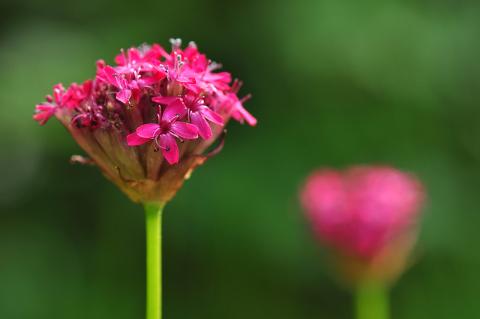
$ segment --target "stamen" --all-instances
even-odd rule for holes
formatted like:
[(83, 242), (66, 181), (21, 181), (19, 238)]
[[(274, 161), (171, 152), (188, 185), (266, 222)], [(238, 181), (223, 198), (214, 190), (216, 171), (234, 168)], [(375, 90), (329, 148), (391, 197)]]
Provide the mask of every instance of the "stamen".
[(154, 143), (155, 141), (154, 147), (156, 147), (155, 151), (159, 151), (157, 150), (162, 149), (168, 152), (170, 151), (170, 147), (169, 146), (165, 147), (162, 147), (159, 143), (159, 139), (160, 135), (159, 135), (154, 138)]
[(150, 50), (151, 46), (146, 43), (142, 43), (139, 47), (138, 45), (138, 49), (142, 54), (142, 55), (146, 53), (146, 52)]
[(237, 93), (238, 93), (238, 92), (241, 88), (243, 86), (243, 82), (237, 79), (235, 79), (232, 85), (232, 92)]
[(172, 38), (171, 37), (170, 42), (172, 46), (172, 50), (174, 51), (180, 49), (182, 44), (182, 40), (179, 38)]
[(162, 72), (163, 70), (163, 72), (168, 74), (168, 66), (166, 65), (160, 65), (159, 68)]
[(122, 55), (123, 55), (124, 59), (128, 65), (129, 62), (128, 59), (125, 53), (125, 51), (122, 47), (121, 50), (120, 49)]
[(177, 72), (183, 67), (184, 63), (182, 60), (182, 56), (179, 54), (177, 54), (175, 55), (176, 59), (174, 67), (174, 70)]
[(155, 137), (154, 140), (155, 144), (154, 145), (154, 151), (157, 152), (161, 149), (164, 149), (160, 146), (159, 141), (159, 135)]
[(214, 71), (215, 70), (220, 69), (222, 68), (222, 64), (216, 62), (211, 60), (209, 60), (208, 68), (210, 71)]
[(168, 133), (175, 137), (182, 143), (184, 142), (184, 140), (176, 134), (172, 132)]
[(240, 101), (242, 104), (250, 99), (251, 99), (252, 95), (251, 94), (247, 94), (246, 96), (241, 99), (240, 100)]

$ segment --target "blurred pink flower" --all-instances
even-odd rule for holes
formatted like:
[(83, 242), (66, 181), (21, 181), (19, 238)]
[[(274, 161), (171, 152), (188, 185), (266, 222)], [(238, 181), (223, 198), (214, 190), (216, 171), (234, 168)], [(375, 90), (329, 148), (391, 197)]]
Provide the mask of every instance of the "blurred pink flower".
[(307, 180), (301, 194), (301, 201), (312, 224), (315, 232), (324, 243), (343, 255), (348, 255), (367, 260), (371, 260), (384, 253), (387, 246), (415, 226), (420, 213), (420, 209), (424, 196), (421, 184), (415, 177), (392, 168), (380, 166), (376, 167), (360, 166), (351, 168), (344, 172), (327, 169), (316, 171)]

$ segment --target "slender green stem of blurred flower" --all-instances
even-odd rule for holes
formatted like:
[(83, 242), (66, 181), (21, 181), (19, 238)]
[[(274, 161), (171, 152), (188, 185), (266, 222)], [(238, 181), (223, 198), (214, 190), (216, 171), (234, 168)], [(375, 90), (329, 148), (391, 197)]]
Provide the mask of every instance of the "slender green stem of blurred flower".
[(356, 291), (356, 319), (389, 319), (389, 311), (388, 290), (383, 283), (367, 281), (362, 283), (358, 284)]
[(146, 278), (147, 282), (146, 287), (146, 319), (161, 319), (162, 311), (162, 236), (162, 214), (164, 203), (147, 203), (144, 205), (146, 216)]

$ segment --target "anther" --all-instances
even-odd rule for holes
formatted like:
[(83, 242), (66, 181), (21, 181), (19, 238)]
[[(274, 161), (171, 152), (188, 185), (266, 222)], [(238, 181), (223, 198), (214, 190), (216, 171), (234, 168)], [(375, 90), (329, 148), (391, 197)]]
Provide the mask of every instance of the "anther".
[(170, 42), (172, 46), (172, 50), (176, 50), (180, 48), (182, 44), (182, 40), (179, 38), (172, 38), (171, 37)]
[(240, 100), (241, 103), (243, 103), (250, 99), (251, 99), (252, 95), (251, 94), (247, 94), (246, 96), (241, 99)]

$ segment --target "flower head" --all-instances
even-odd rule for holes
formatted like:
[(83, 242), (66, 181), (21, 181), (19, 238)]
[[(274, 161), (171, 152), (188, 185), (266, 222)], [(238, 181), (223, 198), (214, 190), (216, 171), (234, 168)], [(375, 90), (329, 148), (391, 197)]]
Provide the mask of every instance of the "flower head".
[(127, 49), (115, 57), (116, 65), (108, 65), (102, 60), (97, 61), (96, 77), (79, 85), (74, 83), (66, 89), (60, 84), (54, 85), (53, 96), (47, 96), (45, 102), (36, 106), (33, 118), (42, 125), (55, 116), (70, 132), (74, 138), (106, 176), (116, 184), (132, 199), (140, 202), (169, 200), (194, 168), (204, 162), (207, 157), (201, 154), (221, 135), (223, 128), (231, 118), (254, 125), (257, 121), (244, 108), (242, 103), (246, 100), (238, 98), (238, 80), (231, 84), (231, 75), (227, 72), (215, 72), (218, 66), (201, 53), (193, 42), (182, 50), (180, 39), (173, 39), (170, 53), (157, 44)]
[[(307, 180), (301, 194), (302, 203), (317, 235), (325, 244), (334, 250), (337, 255), (348, 259), (350, 268), (354, 263), (370, 269), (386, 268), (386, 264), (398, 267), (399, 257), (403, 263), (415, 236), (413, 236), (423, 198), (422, 188), (418, 180), (410, 175), (389, 167), (354, 167), (344, 172), (326, 169), (314, 172)], [(385, 272), (390, 272), (390, 269), (380, 269)]]

